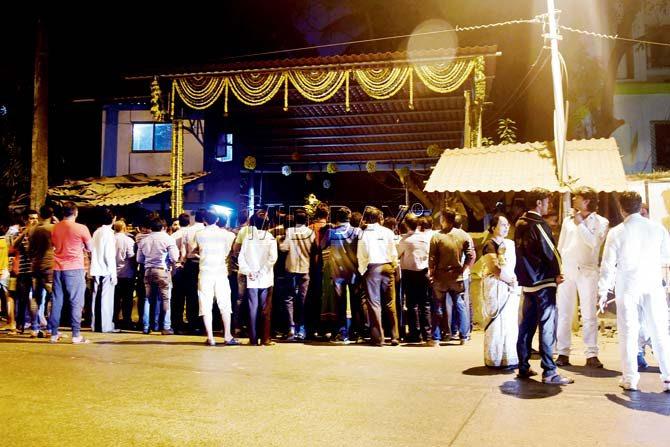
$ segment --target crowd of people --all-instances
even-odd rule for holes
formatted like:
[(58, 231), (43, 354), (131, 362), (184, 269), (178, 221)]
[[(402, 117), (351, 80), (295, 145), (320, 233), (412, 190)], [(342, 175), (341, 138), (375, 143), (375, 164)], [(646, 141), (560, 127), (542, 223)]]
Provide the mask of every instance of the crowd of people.
[[(345, 207), (330, 208), (322, 203), (313, 210), (297, 209), (287, 215), (257, 210), (240, 218), (238, 227), (230, 228), (227, 217), (205, 209), (181, 215), (169, 225), (158, 213), (148, 213), (136, 229), (108, 209), (101, 210), (99, 226), (92, 234), (87, 226), (77, 222), (78, 210), (72, 201), (62, 204), (60, 222), (50, 206), (23, 212), (21, 224), (11, 226), (0, 240), (0, 287), (7, 334), (16, 335), (29, 331), (29, 336), (59, 343), (63, 338), (60, 328), (63, 309), (68, 309), (73, 344), (90, 343), (81, 330), (83, 317), (93, 331), (112, 333), (123, 330), (204, 335), (206, 345), (216, 345), (214, 330), (221, 327), (224, 345), (238, 345), (242, 336), (248, 337), (250, 346), (273, 345), (278, 338), (291, 342), (322, 340), (338, 343), (367, 342), (375, 346), (422, 343), (433, 348), (450, 341), (467, 344), (473, 327), (473, 310), (469, 284), (472, 270), (481, 278), (484, 325), (484, 364), (490, 368), (517, 369), (520, 379), (537, 375), (530, 367), (531, 343), (538, 329), (543, 383), (565, 385), (574, 381), (558, 373), (557, 367), (570, 365), (573, 311), (579, 301), (587, 367), (603, 368), (598, 356), (598, 312), (616, 297), (619, 340), (623, 366), (622, 388), (637, 389), (640, 368), (645, 367), (644, 348), (649, 343), (659, 363), (664, 389), (670, 391), (670, 335), (661, 266), (670, 262), (670, 246), (666, 229), (641, 216), (641, 196), (629, 192), (618, 195), (624, 222), (610, 230), (608, 220), (598, 214), (598, 194), (591, 188), (581, 188), (574, 192), (572, 215), (563, 220), (558, 245), (545, 218), (549, 210), (550, 192), (538, 189), (525, 194), (526, 212), (511, 220), (500, 210), (489, 220), (488, 237), (476, 248), (471, 236), (461, 228), (462, 217), (449, 207), (440, 211), (439, 219), (407, 212), (400, 219), (385, 217), (379, 209), (367, 206), (362, 214)], [(507, 238), (513, 227), (514, 241)]]

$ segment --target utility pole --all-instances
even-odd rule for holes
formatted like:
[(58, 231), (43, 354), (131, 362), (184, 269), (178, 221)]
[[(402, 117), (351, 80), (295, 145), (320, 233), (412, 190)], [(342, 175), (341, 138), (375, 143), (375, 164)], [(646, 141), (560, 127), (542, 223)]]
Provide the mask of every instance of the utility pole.
[[(567, 179), (567, 170), (565, 144), (566, 138), (566, 130), (563, 85), (560, 58), (558, 46), (558, 41), (562, 39), (558, 30), (557, 16), (560, 11), (555, 10), (555, 0), (547, 0), (549, 33), (544, 35), (545, 38), (550, 40), (551, 60), (554, 100), (554, 141), (556, 153), (557, 171), (559, 183), (563, 184)], [(570, 194), (565, 192), (562, 196), (562, 204), (563, 210), (561, 217), (562, 218), (570, 208)]]
[(39, 18), (37, 22), (37, 30), (34, 65), (34, 95), (31, 162), (30, 193), (30, 207), (37, 210), (45, 203), (48, 187), (48, 90), (47, 57), (47, 30), (43, 19)]

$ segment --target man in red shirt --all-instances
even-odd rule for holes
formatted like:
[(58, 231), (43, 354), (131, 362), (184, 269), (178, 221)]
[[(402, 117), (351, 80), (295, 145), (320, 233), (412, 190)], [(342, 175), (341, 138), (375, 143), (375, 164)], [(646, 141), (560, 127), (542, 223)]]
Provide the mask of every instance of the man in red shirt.
[(89, 343), (80, 333), (81, 325), (81, 317), (86, 285), (84, 263), (84, 250), (91, 251), (91, 234), (86, 226), (76, 223), (78, 212), (76, 205), (72, 202), (66, 202), (63, 206), (63, 220), (54, 226), (52, 232), (52, 241), (54, 249), (54, 274), (52, 311), (49, 320), (49, 325), (51, 329), (51, 342), (56, 344), (61, 338), (58, 331), (64, 296), (66, 293), (69, 297), (71, 310), (72, 340), (73, 344)]

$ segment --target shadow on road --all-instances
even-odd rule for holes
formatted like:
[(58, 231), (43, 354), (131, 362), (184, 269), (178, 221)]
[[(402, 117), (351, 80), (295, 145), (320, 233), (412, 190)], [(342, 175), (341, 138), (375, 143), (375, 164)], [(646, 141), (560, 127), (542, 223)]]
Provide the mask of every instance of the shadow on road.
[(560, 369), (570, 372), (574, 374), (588, 377), (599, 378), (611, 378), (616, 377), (621, 375), (620, 371), (605, 369), (607, 368), (591, 368), (583, 366), (578, 366), (573, 365), (569, 366), (560, 367)]
[(555, 396), (562, 392), (562, 387), (558, 385), (546, 385), (531, 379), (517, 379), (503, 383), (499, 388), (503, 394), (512, 396), (521, 399), (536, 399), (547, 398)]
[(482, 376), (505, 375), (510, 375), (516, 372), (512, 369), (491, 368), (484, 366), (479, 366), (477, 367), (472, 367), (463, 371), (462, 370), (462, 374), (470, 376)]
[(670, 396), (666, 393), (652, 393), (637, 391), (624, 391), (625, 398), (619, 395), (609, 393), (605, 395), (609, 401), (629, 409), (638, 411), (654, 413), (665, 416), (670, 416)]

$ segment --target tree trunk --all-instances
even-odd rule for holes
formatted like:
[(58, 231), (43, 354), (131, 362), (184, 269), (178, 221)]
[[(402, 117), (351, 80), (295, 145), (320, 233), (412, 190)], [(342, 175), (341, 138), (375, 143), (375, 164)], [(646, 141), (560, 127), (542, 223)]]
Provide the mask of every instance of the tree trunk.
[(33, 114), (31, 180), (30, 205), (32, 209), (37, 209), (45, 203), (48, 187), (48, 84), (47, 61), (47, 32), (46, 27), (42, 19), (38, 19), (37, 26), (37, 35), (35, 53), (34, 84), (34, 103)]

